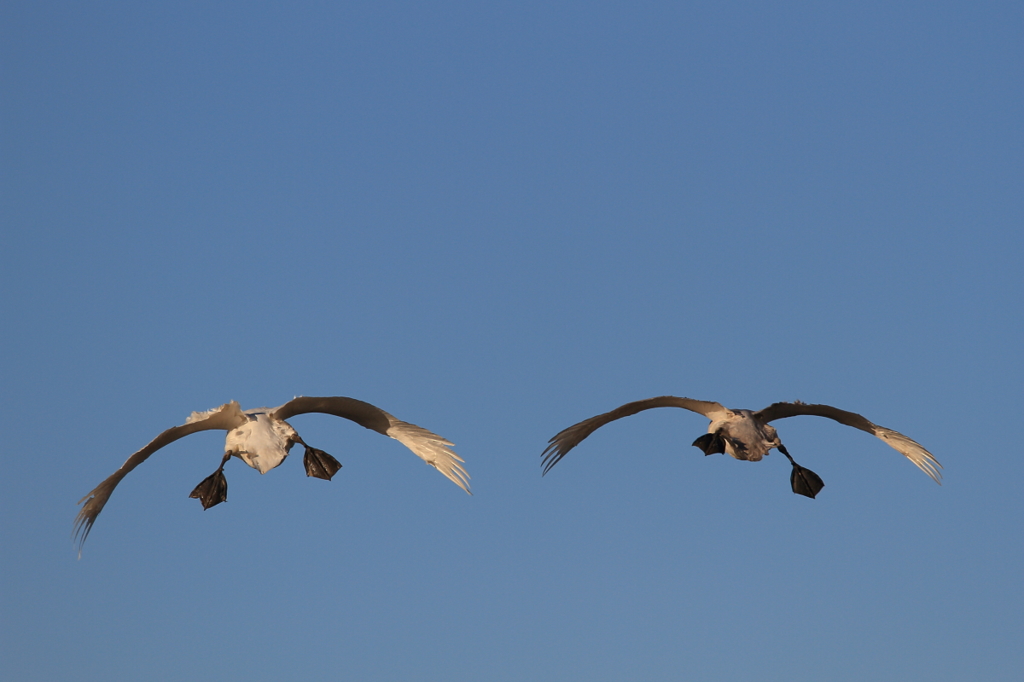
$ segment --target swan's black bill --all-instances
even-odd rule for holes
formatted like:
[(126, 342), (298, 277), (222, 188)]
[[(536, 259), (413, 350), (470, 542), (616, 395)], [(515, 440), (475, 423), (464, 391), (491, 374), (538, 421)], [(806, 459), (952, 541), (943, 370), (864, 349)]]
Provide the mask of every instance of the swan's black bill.
[(340, 462), (324, 451), (306, 446), (304, 457), (304, 465), (306, 470), (307, 476), (319, 478), (325, 480), (331, 480), (333, 476), (342, 466)]
[(190, 498), (198, 498), (205, 510), (227, 500), (227, 482), (221, 468), (219, 469), (198, 484), (190, 494)]

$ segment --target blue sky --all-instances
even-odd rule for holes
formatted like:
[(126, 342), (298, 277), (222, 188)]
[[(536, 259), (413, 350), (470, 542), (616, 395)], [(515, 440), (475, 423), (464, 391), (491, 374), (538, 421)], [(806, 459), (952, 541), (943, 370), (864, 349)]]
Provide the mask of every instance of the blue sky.
[[(0, 674), (10, 680), (550, 680), (1019, 680), (1024, 666), (1024, 465), (1019, 441), (1024, 385), (1024, 14), (1019, 3), (255, 3), (12, 3), (0, 6), (0, 427), (4, 436), (0, 539)], [(163, 429), (232, 399), (247, 408), (278, 405), (298, 394), (358, 397), (453, 440), (474, 480), (471, 498), (393, 441), (329, 415), (300, 415), (290, 423), (345, 466), (330, 484), (305, 478), (297, 453), (264, 477), (236, 460), (228, 464), (229, 502), (205, 512), (187, 493), (220, 462), (222, 434), (198, 433), (159, 452), (125, 479), (98, 520), (80, 561), (69, 538), (77, 500)], [(542, 479), (540, 451), (561, 428), (629, 401), (668, 393), (754, 409), (782, 400), (830, 403), (912, 436), (945, 465), (941, 488), (878, 439), (823, 419), (799, 417), (777, 424), (790, 453), (827, 483), (816, 501), (792, 495), (783, 456), (747, 464), (691, 448), (707, 421), (683, 410), (653, 410), (600, 429)]]

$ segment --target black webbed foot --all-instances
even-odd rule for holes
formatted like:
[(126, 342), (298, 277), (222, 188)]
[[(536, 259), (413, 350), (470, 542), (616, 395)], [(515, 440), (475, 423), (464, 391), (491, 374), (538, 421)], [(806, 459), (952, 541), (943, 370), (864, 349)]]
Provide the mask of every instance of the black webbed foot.
[(796, 463), (788, 452), (784, 445), (780, 444), (776, 448), (788, 458), (792, 465), (793, 469), (791, 475), (791, 485), (794, 493), (806, 496), (813, 499), (824, 486), (822, 479), (812, 471), (801, 466)]
[(822, 479), (812, 471), (798, 465), (794, 461), (791, 477), (791, 485), (794, 493), (806, 496), (813, 499), (824, 486)]
[(318, 449), (305, 446), (304, 465), (306, 470), (307, 476), (319, 478), (325, 480), (331, 480), (333, 476), (342, 466), (337, 460), (327, 453)]
[(725, 454), (725, 442), (721, 435), (717, 433), (708, 433), (703, 435), (695, 440), (692, 445), (702, 450), (706, 456), (714, 454)]
[(222, 470), (220, 468), (205, 479), (199, 484), (195, 488), (190, 494), (190, 498), (198, 498), (205, 510), (227, 500), (227, 482)]

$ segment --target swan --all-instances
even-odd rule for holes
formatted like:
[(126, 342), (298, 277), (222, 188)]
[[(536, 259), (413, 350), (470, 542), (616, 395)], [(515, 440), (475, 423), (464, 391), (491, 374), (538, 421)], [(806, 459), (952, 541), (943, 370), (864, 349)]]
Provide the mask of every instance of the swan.
[(826, 405), (796, 402), (778, 402), (758, 411), (728, 409), (716, 402), (696, 400), (683, 397), (663, 396), (628, 403), (614, 410), (585, 420), (565, 429), (553, 437), (542, 454), (543, 475), (547, 474), (566, 454), (597, 429), (610, 422), (648, 409), (660, 407), (678, 407), (698, 413), (711, 420), (707, 433), (692, 443), (707, 455), (725, 453), (739, 460), (760, 461), (774, 447), (787, 457), (792, 465), (791, 484), (794, 493), (814, 498), (825, 485), (818, 475), (795, 462), (779, 439), (776, 429), (768, 423), (776, 420), (801, 415), (826, 417), (874, 435), (905, 456), (941, 486), (941, 465), (930, 452), (913, 440), (893, 430), (876, 425), (861, 415)]
[(200, 431), (221, 429), (227, 431), (224, 456), (217, 470), (197, 485), (189, 497), (199, 499), (205, 510), (227, 500), (227, 483), (222, 469), (233, 455), (263, 474), (282, 463), (295, 442), (305, 447), (304, 462), (307, 475), (329, 481), (342, 465), (326, 452), (308, 446), (286, 420), (296, 415), (311, 413), (325, 413), (351, 420), (362, 426), (397, 440), (469, 494), (469, 475), (461, 464), (465, 461), (449, 448), (453, 443), (427, 430), (401, 420), (368, 403), (348, 397), (298, 397), (276, 408), (260, 408), (243, 411), (238, 402), (233, 401), (204, 412), (193, 412), (184, 424), (167, 429), (144, 447), (129, 457), (122, 466), (79, 501), (82, 506), (75, 520), (74, 537), (79, 541), (79, 553), (92, 527), (114, 489), (127, 474), (161, 448), (183, 437)]

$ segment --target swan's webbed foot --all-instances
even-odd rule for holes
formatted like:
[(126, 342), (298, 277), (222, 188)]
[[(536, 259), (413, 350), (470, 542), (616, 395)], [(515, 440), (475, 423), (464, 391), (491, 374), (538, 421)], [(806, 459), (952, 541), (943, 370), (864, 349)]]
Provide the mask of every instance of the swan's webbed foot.
[(789, 454), (784, 445), (779, 444), (776, 448), (785, 455), (791, 463), (793, 468), (791, 475), (791, 485), (793, 492), (814, 499), (824, 486), (822, 479), (816, 473), (797, 464)]
[(333, 476), (342, 466), (340, 462), (324, 451), (314, 448), (308, 446), (303, 443), (305, 447), (304, 462), (305, 469), (308, 477), (314, 477), (330, 481)]
[(223, 472), (224, 467), (231, 456), (231, 452), (226, 452), (223, 457), (220, 465), (216, 471), (198, 484), (190, 494), (190, 498), (198, 498), (205, 510), (227, 500), (227, 482)]
[(198, 498), (205, 510), (227, 500), (227, 482), (221, 467), (197, 485), (190, 495), (190, 498)]
[(813, 499), (824, 486), (822, 479), (812, 471), (794, 463), (791, 475), (791, 485), (794, 493), (806, 496)]
[(725, 442), (720, 433), (708, 433), (703, 435), (695, 440), (692, 445), (702, 450), (706, 456), (714, 454), (725, 454)]

